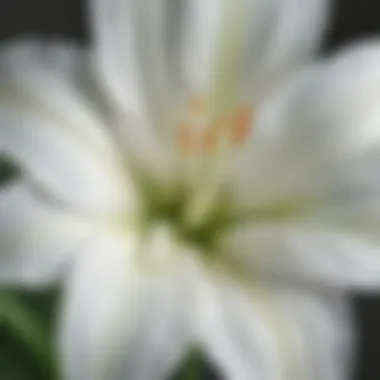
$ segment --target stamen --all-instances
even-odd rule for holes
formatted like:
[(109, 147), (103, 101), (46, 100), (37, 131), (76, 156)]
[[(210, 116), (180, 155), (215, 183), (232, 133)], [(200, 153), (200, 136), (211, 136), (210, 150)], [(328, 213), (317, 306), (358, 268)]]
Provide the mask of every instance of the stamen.
[(251, 108), (247, 106), (243, 106), (237, 110), (233, 117), (232, 124), (232, 137), (235, 144), (240, 145), (244, 143), (247, 139), (251, 130), (252, 125), (254, 116)]
[(219, 118), (215, 121), (210, 122), (207, 118), (209, 118), (207, 104), (203, 97), (199, 96), (191, 99), (188, 104), (187, 111), (187, 115), (184, 122), (180, 124), (178, 132), (178, 146), (180, 151), (183, 155), (206, 154), (214, 152), (217, 148), (219, 142), (223, 137), (227, 135), (234, 145), (242, 145), (248, 137), (253, 120), (253, 112), (251, 108), (247, 106), (243, 106), (239, 108), (231, 114)]
[(180, 124), (178, 132), (178, 144), (180, 152), (184, 155), (192, 155), (198, 153), (202, 150), (202, 136), (197, 125), (204, 116), (207, 108), (207, 104), (204, 97), (200, 96), (194, 96), (189, 100), (185, 116), (184, 121)]
[(221, 119), (209, 126), (204, 133), (202, 139), (202, 150), (205, 152), (210, 153), (214, 151), (217, 147), (221, 135), (222, 129), (224, 123), (224, 119), (221, 118)]

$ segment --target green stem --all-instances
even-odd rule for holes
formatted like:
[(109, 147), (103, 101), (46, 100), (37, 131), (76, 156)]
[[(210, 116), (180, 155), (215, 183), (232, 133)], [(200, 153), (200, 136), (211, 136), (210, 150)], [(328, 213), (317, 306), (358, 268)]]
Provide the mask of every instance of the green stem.
[(192, 352), (191, 352), (185, 364), (184, 368), (180, 377), (181, 380), (199, 380), (201, 379), (203, 363), (201, 355), (198, 351), (194, 351)]
[(17, 297), (7, 292), (0, 292), (0, 320), (8, 326), (22, 341), (25, 346), (32, 351), (35, 357), (41, 365), (44, 370), (48, 371), (49, 374), (56, 374), (56, 369), (55, 361), (53, 358), (53, 354), (54, 350), (46, 336), (47, 335), (35, 316), (31, 311), (24, 307)]

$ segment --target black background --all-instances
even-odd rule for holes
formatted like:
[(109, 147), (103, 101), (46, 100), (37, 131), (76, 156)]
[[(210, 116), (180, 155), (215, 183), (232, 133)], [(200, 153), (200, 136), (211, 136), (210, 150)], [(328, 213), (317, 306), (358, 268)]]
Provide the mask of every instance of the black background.
[[(82, 42), (86, 42), (88, 38), (84, 20), (85, 8), (83, 0), (0, 0), (0, 43), (9, 38), (27, 34), (39, 35), (53, 37), (70, 37)], [(380, 0), (335, 0), (334, 5), (334, 17), (324, 45), (324, 52), (327, 53), (351, 41), (378, 34), (380, 40)], [(359, 329), (359, 361), (357, 370), (353, 380), (380, 380), (380, 298), (357, 295), (354, 300)], [(0, 333), (0, 347), (2, 337)]]

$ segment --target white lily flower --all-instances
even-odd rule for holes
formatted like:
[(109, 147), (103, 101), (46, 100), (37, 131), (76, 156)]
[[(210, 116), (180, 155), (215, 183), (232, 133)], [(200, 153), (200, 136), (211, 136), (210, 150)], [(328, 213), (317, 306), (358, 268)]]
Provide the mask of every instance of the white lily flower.
[(373, 43), (350, 49), (293, 76), (293, 72), (309, 61), (324, 29), (326, 2), (322, 0), (93, 0), (91, 6), (94, 41), (91, 51), (82, 51), (66, 44), (29, 42), (4, 47), (0, 62), (0, 153), (18, 163), (23, 174), (0, 192), (0, 281), (27, 286), (49, 285), (65, 275), (66, 290), (60, 334), (64, 373), (69, 380), (155, 380), (168, 378), (183, 360), (189, 347), (199, 348), (225, 379), (238, 380), (342, 380), (349, 374), (354, 327), (345, 294), (352, 289), (374, 290), (380, 286), (380, 185), (377, 167), (380, 163), (380, 43)]

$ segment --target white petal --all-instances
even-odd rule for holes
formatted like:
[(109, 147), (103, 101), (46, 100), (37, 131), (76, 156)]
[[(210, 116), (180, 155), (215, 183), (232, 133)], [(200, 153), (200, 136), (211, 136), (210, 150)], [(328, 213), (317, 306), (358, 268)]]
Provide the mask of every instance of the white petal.
[(236, 270), (244, 272), (248, 277), (266, 276), (290, 283), (296, 283), (301, 282), (305, 286), (331, 287), (355, 290), (369, 290), (378, 289), (380, 284), (380, 239), (364, 234), (354, 234), (337, 228), (333, 229), (322, 225), (317, 226), (306, 220), (301, 220), (297, 223), (282, 226), (254, 225), (238, 228), (223, 237), (220, 250), (224, 253)]
[[(189, 101), (195, 97), (213, 95), (225, 99), (211, 99), (221, 107), (234, 106), (236, 101), (247, 103), (260, 100), (285, 75), (307, 60), (317, 45), (324, 28), (327, 0), (243, 0), (231, 1), (209, 0), (154, 0), (94, 0), (91, 4), (93, 33), (96, 50), (94, 62), (105, 89), (122, 111), (122, 122), (118, 123), (121, 136), (127, 146), (127, 151), (132, 152), (147, 173), (162, 182), (172, 184), (178, 174), (178, 161), (175, 140), (179, 125), (187, 116)], [(220, 45), (236, 34), (225, 47)], [(235, 33), (241, 27), (243, 33)]]
[(76, 253), (87, 240), (92, 230), (91, 226), (69, 214), (62, 214), (53, 209), (49, 209), (46, 205), (39, 203), (28, 190), (27, 186), (19, 185), (13, 185), (0, 193), (0, 282), (21, 285), (36, 286), (47, 285), (54, 281), (56, 281), (70, 261), (71, 257)]
[(372, 152), (380, 147), (379, 109), (378, 104), (380, 100), (380, 77), (378, 69), (380, 62), (380, 43), (374, 42), (346, 50), (326, 62), (312, 67), (299, 75), (272, 98), (267, 101), (258, 117), (251, 140), (233, 168), (233, 195), (237, 209), (244, 210), (251, 208), (254, 215), (256, 206), (262, 207), (289, 202), (317, 202), (326, 195), (326, 187), (330, 191), (333, 186), (331, 181), (339, 175), (339, 170), (347, 170), (345, 162), (352, 162), (354, 157), (361, 155), (368, 148)]
[[(326, 18), (327, 2), (323, 0), (314, 0), (306, 2), (301, 0), (262, 0), (256, 1), (244, 0), (232, 2), (215, 0), (206, 1), (198, 0), (193, 1), (189, 0), (187, 4), (188, 10), (184, 20), (185, 30), (182, 47), (183, 54), (182, 62), (189, 85), (195, 93), (203, 93), (209, 89), (211, 83), (215, 78), (216, 62), (221, 58), (223, 39), (236, 32), (237, 29), (242, 27), (241, 40), (231, 41), (231, 52), (224, 51), (224, 59), (231, 59), (231, 54), (236, 54), (234, 74), (244, 100), (261, 100), (265, 93), (284, 76), (309, 59), (317, 46), (324, 29)], [(234, 8), (240, 7), (239, 16), (234, 18)], [(227, 91), (234, 91), (230, 87)]]
[(99, 77), (115, 108), (120, 114), (120, 120), (116, 121), (121, 140), (126, 146), (126, 151), (130, 154), (136, 165), (148, 175), (161, 183), (172, 183), (176, 164), (173, 136), (168, 132), (178, 123), (183, 107), (181, 94), (180, 75), (172, 53), (177, 50), (181, 15), (183, 5), (181, 1), (165, 0), (150, 1), (116, 0), (96, 0), (92, 2), (93, 30), (95, 41), (95, 57), (94, 62)]
[[(350, 304), (350, 300), (342, 294), (337, 294), (333, 292), (319, 293), (317, 291), (309, 293), (297, 288), (280, 289), (278, 300), (281, 314), (290, 324), (290, 331), (294, 332), (295, 336), (298, 334), (300, 353), (305, 355), (305, 363), (308, 374), (305, 378), (316, 379), (345, 380), (352, 376), (353, 369), (355, 368), (354, 351), (356, 336), (356, 326), (353, 316), (353, 311)], [(295, 372), (298, 364), (295, 363)]]
[(153, 4), (149, 1), (119, 0), (94, 0), (92, 5), (93, 23), (93, 31), (96, 47), (96, 55), (99, 73), (104, 80), (104, 85), (111, 91), (111, 95), (128, 111), (143, 118), (147, 114), (153, 117), (156, 124), (162, 121), (164, 106), (168, 99), (169, 91), (176, 77), (176, 72), (173, 68), (174, 61), (170, 50), (177, 46), (178, 28), (181, 24), (178, 18), (183, 7), (182, 3), (169, 0), (157, 0)]
[(299, 279), (331, 286), (373, 289), (379, 287), (380, 273), (379, 201), (380, 191), (378, 177), (380, 150), (380, 123), (378, 104), (380, 100), (380, 77), (378, 69), (380, 62), (380, 44), (373, 43), (345, 51), (324, 65), (319, 65), (304, 73), (279, 96), (276, 103), (269, 103), (263, 122), (259, 127), (256, 141), (252, 141), (251, 152), (246, 151), (244, 169), (237, 174), (234, 197), (237, 214), (245, 214), (245, 225), (225, 236), (221, 249), (235, 257), (239, 265), (250, 262), (253, 270), (269, 271), (294, 281)]
[[(101, 237), (88, 246), (77, 264), (66, 294), (66, 299), (61, 336), (65, 372), (68, 379), (73, 380), (91, 379), (96, 380), (128, 379), (133, 380), (153, 380), (164, 379), (173, 371), (184, 353), (189, 336), (192, 305), (192, 290), (184, 270), (174, 271), (153, 272), (137, 265), (138, 255), (144, 255), (144, 251), (140, 252), (136, 236), (127, 237), (124, 232), (122, 236)], [(154, 247), (158, 251), (164, 247)]]
[(379, 181), (380, 161), (380, 145), (372, 147), (374, 148), (364, 150), (350, 156), (332, 164), (325, 177), (325, 182), (323, 188), (323, 197), (319, 205), (304, 212), (304, 219), (307, 219), (308, 223), (315, 226), (322, 226), (346, 231), (352, 234), (364, 234), (375, 239), (379, 238), (380, 212), (380, 185)]
[[(93, 7), (93, 28), (97, 51), (97, 62), (106, 87), (126, 110), (141, 117), (146, 116), (157, 125), (176, 119), (167, 115), (182, 111), (181, 100), (184, 95), (191, 96), (208, 93), (219, 67), (217, 62), (231, 59), (236, 62), (232, 70), (237, 85), (244, 88), (246, 97), (250, 100), (267, 90), (277, 80), (287, 72), (308, 59), (318, 42), (323, 30), (326, 12), (326, 0), (320, 0), (261, 0), (257, 1), (241, 0), (235, 2), (215, 0), (158, 0), (153, 3), (148, 0), (95, 0)], [(231, 51), (222, 51), (221, 44), (227, 34), (233, 34), (241, 25), (243, 30), (230, 45)], [(228, 88), (226, 92), (232, 92), (234, 88)], [(230, 15), (237, 11), (236, 18)]]
[(352, 347), (350, 316), (349, 311), (341, 297), (328, 294), (305, 293), (295, 289), (284, 289), (251, 283), (251, 287), (242, 288), (222, 280), (218, 283), (210, 284), (209, 292), (204, 294), (203, 314), (201, 320), (201, 337), (204, 348), (225, 379), (238, 380), (249, 380), (253, 379), (270, 380), (305, 379), (316, 380), (345, 380), (351, 366), (350, 355)]
[(105, 128), (101, 123), (100, 115), (96, 108), (100, 104), (94, 104), (95, 99), (91, 97), (97, 94), (88, 94), (91, 85), (92, 75), (89, 65), (89, 55), (87, 51), (67, 42), (56, 40), (15, 40), (3, 45), (0, 51), (0, 69), (1, 99), (5, 102), (22, 102), (32, 108), (40, 107), (44, 112), (65, 123), (65, 127), (79, 139), (97, 149), (104, 154), (112, 154), (112, 143), (107, 135)]
[[(86, 72), (83, 54), (73, 48), (57, 45), (30, 43), (20, 43), (4, 47), (0, 56), (0, 153), (11, 157), (23, 168), (27, 177), (51, 196), (71, 207), (76, 207), (90, 213), (114, 213), (129, 207), (133, 209), (135, 201), (131, 184), (122, 179), (121, 163), (106, 131), (91, 105), (77, 88), (79, 84), (78, 76)], [(124, 177), (129, 180), (126, 172)]]

